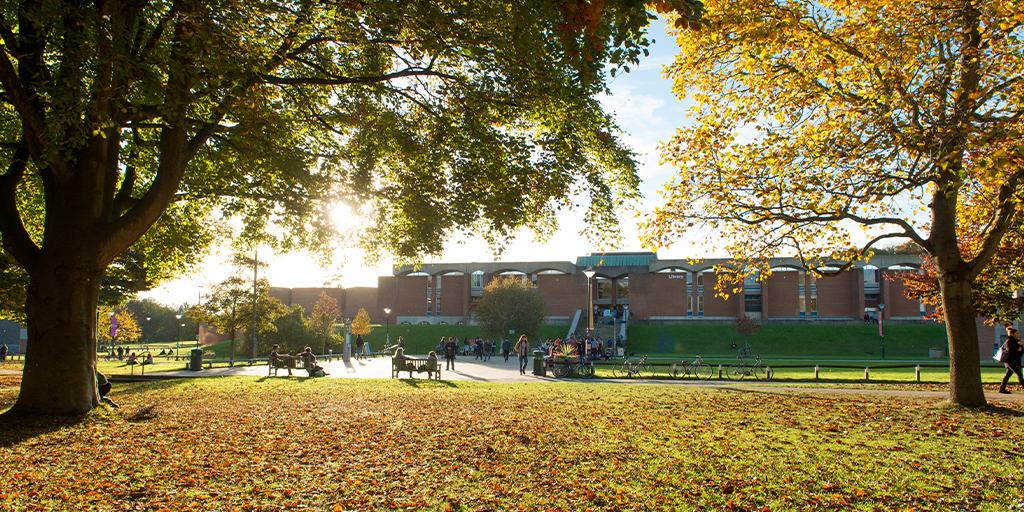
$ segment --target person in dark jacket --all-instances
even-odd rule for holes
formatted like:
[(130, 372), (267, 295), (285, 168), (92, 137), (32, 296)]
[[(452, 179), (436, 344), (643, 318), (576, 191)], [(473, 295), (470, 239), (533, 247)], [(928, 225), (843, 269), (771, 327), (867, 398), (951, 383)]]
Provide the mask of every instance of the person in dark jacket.
[(457, 348), (457, 343), (453, 337), (449, 337), (447, 341), (444, 346), (444, 354), (446, 361), (446, 370), (454, 370), (454, 365)]
[(502, 350), (505, 362), (509, 362), (508, 361), (512, 347), (510, 339), (504, 339), (502, 343)]
[(1022, 387), (1024, 387), (1024, 375), (1022, 375), (1021, 356), (1024, 352), (1024, 347), (1022, 347), (1018, 330), (1011, 326), (1007, 326), (1008, 339), (1005, 344), (1005, 348), (1009, 356), (1009, 360), (1005, 362), (1006, 372), (1001, 382), (999, 393), (1007, 394), (1011, 393), (1007, 390), (1008, 381), (1015, 373)]

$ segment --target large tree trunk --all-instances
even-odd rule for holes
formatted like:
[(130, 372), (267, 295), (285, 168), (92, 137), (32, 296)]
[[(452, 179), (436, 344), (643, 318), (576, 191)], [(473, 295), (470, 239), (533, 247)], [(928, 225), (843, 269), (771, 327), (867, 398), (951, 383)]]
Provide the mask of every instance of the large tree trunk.
[(968, 277), (946, 274), (939, 279), (950, 349), (950, 402), (959, 405), (976, 407), (987, 404), (980, 376), (980, 361), (975, 313), (973, 305), (971, 282)]
[(20, 393), (11, 413), (19, 414), (73, 415), (84, 414), (100, 403), (96, 384), (96, 310), (102, 271), (90, 270), (72, 255), (52, 259), (31, 275), (25, 307), (27, 319), (28, 343)]

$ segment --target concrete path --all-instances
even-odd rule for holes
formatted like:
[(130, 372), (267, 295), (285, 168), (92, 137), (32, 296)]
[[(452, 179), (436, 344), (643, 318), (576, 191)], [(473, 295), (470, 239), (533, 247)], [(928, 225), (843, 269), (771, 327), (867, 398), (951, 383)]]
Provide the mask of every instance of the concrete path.
[[(506, 363), (502, 357), (493, 357), (487, 362), (476, 360), (471, 356), (463, 356), (456, 359), (455, 370), (442, 372), (442, 380), (508, 383), (531, 382), (561, 382), (602, 383), (620, 385), (661, 385), (701, 387), (740, 390), (752, 390), (795, 393), (872, 394), (918, 397), (948, 398), (948, 391), (900, 390), (867, 387), (863, 388), (814, 387), (814, 382), (808, 382), (806, 387), (783, 383), (744, 381), (739, 382), (715, 379), (707, 381), (690, 380), (598, 379), (589, 380), (576, 378), (556, 379), (549, 374), (545, 377), (532, 375), (533, 359), (529, 360), (526, 375), (520, 375), (518, 369), (518, 359), (513, 356)], [(335, 359), (331, 362), (319, 361), (331, 378), (391, 379), (391, 358), (376, 357), (359, 360), (354, 359), (347, 363), (340, 359)], [(253, 366), (242, 364), (232, 367), (216, 367), (195, 372), (186, 370), (146, 373), (153, 376), (164, 375), (191, 378), (243, 375), (264, 377), (268, 375), (268, 368), (264, 363)], [(985, 394), (989, 401), (1009, 400), (1024, 401), (1024, 390), (1007, 395), (992, 391)], [(306, 377), (306, 371), (293, 369), (293, 376), (300, 378)], [(0, 370), (0, 374), (19, 374), (17, 370)], [(287, 370), (278, 370), (278, 377), (287, 377)], [(414, 373), (413, 378), (425, 379), (427, 375)], [(400, 378), (408, 378), (409, 373), (403, 372)]]
[[(603, 383), (621, 385), (664, 385), (735, 389), (801, 393), (874, 394), (897, 396), (948, 398), (948, 391), (903, 390), (862, 388), (853, 389), (847, 388), (815, 387), (813, 382), (808, 382), (808, 387), (790, 385), (791, 383), (764, 383), (752, 380), (739, 382), (714, 379), (707, 381), (690, 380), (602, 379), (589, 380), (572, 377), (564, 379), (555, 379), (549, 374), (545, 377), (533, 375), (533, 359), (528, 360), (527, 375), (520, 375), (518, 369), (518, 358), (512, 355), (506, 363), (503, 357), (493, 357), (487, 362), (476, 360), (471, 356), (462, 356), (456, 359), (455, 370), (442, 372), (442, 380), (509, 383), (546, 381), (551, 382), (562, 382)], [(329, 362), (319, 361), (328, 374), (327, 378), (350, 378), (391, 379), (391, 358), (376, 357), (359, 360), (353, 359), (347, 363), (339, 359)], [(216, 368), (194, 372), (184, 370), (158, 373), (188, 377), (207, 377), (229, 375), (268, 376), (268, 369), (266, 365), (236, 366), (232, 368)], [(994, 392), (986, 392), (987, 400), (1024, 400), (1024, 391), (1007, 395)], [(295, 369), (292, 375), (305, 377), (307, 372)], [(414, 373), (413, 378), (425, 379), (427, 375)], [(278, 376), (287, 375), (287, 370), (278, 370)], [(409, 378), (408, 372), (403, 372), (399, 378)]]

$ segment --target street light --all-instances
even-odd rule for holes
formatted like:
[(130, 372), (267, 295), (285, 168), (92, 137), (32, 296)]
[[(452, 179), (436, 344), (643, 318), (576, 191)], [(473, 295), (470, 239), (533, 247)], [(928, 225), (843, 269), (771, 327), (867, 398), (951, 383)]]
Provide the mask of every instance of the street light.
[(878, 315), (879, 335), (882, 339), (881, 343), (881, 347), (882, 359), (885, 359), (885, 347), (884, 343), (883, 322), (883, 316), (884, 304), (880, 303), (878, 306)]
[(389, 329), (389, 317), (391, 310), (392, 312), (391, 308), (384, 308), (383, 310), (386, 314), (386, 346), (390, 346)]
[[(147, 353), (149, 351), (148, 342), (151, 337), (151, 333), (146, 339), (146, 349)], [(149, 331), (149, 323), (151, 319), (151, 317), (146, 317), (147, 322), (146, 326), (146, 330)]]
[(592, 279), (596, 272), (596, 271), (589, 267), (582, 272), (588, 278), (588, 320), (587, 337), (589, 338), (594, 327), (593, 309)]
[[(180, 349), (180, 330), (181, 326), (180, 325), (177, 327), (176, 340), (176, 360), (178, 360), (179, 353)], [(182, 318), (183, 314), (175, 314), (178, 321)], [(180, 322), (176, 322), (176, 326), (177, 324)]]

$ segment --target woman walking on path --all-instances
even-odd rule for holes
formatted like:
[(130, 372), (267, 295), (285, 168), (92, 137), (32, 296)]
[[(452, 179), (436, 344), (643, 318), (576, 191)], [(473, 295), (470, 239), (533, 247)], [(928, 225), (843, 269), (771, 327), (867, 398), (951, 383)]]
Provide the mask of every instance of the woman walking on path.
[(520, 366), (520, 375), (526, 375), (526, 369), (529, 352), (529, 345), (525, 334), (520, 336), (519, 340), (515, 347), (516, 352), (519, 358)]
[(1005, 349), (1009, 356), (1009, 360), (1005, 362), (1006, 372), (1003, 378), (999, 389), (999, 393), (1010, 394), (1006, 387), (1009, 380), (1014, 373), (1017, 377), (1019, 382), (1024, 388), (1024, 375), (1022, 375), (1021, 356), (1024, 348), (1022, 348), (1018, 330), (1010, 326), (1007, 326), (1008, 339), (1005, 343)]

